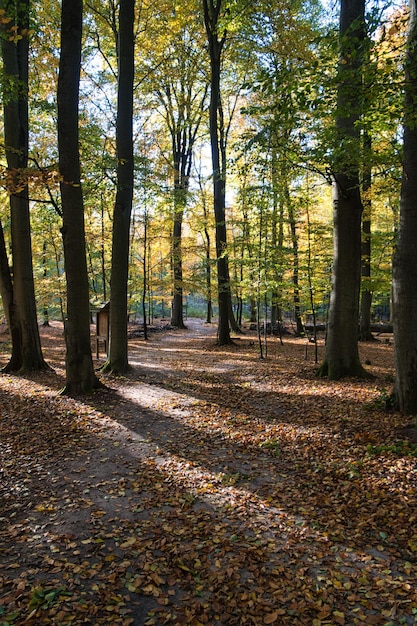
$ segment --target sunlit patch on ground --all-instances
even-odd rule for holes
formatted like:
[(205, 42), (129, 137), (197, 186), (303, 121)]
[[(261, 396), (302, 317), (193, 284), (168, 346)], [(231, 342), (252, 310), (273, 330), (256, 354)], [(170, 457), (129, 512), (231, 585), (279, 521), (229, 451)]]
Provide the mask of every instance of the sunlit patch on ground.
[(63, 370), (63, 346), (60, 328), (42, 329), (47, 359), (53, 362), (56, 372), (28, 377), (0, 376), (2, 470), (0, 476), (0, 624), (113, 624), (142, 626), (191, 624), (236, 625), (414, 624), (417, 618), (416, 556), (417, 552), (417, 474), (415, 445), (399, 437), (411, 420), (383, 408), (383, 398), (392, 378), (392, 346), (384, 343), (360, 345), (362, 360), (369, 360), (374, 380), (331, 383), (316, 378), (313, 347), (300, 338), (268, 339), (268, 358), (260, 361), (255, 336), (245, 333), (230, 350), (213, 349), (216, 327), (190, 320), (188, 330), (159, 333), (147, 342), (137, 338), (130, 342), (132, 372), (124, 378), (105, 377), (108, 389), (79, 400), (58, 396)]

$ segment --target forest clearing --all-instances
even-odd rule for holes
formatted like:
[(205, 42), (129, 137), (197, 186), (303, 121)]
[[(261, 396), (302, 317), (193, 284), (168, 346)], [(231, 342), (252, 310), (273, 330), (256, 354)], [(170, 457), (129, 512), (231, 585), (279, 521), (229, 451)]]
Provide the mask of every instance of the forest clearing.
[[(268, 338), (268, 357), (260, 360), (256, 334), (246, 329), (229, 347), (216, 346), (216, 327), (193, 318), (184, 329), (153, 333), (148, 341), (136, 336), (129, 340), (131, 370), (126, 377), (101, 376), (106, 387), (79, 399), (58, 395), (65, 382), (63, 327), (55, 322), (40, 331), (45, 358), (54, 369), (24, 376), (1, 375), (0, 576), (0, 625), (82, 624), (131, 625), (254, 625), (415, 624), (417, 615), (416, 432), (409, 417), (385, 409), (385, 401), (393, 383), (393, 345), (385, 340), (359, 344), (361, 359), (373, 378), (333, 382), (317, 377), (313, 345), (293, 336)], [(7, 335), (2, 334), (2, 363), (6, 362)], [(318, 340), (319, 361), (324, 355), (324, 340)]]

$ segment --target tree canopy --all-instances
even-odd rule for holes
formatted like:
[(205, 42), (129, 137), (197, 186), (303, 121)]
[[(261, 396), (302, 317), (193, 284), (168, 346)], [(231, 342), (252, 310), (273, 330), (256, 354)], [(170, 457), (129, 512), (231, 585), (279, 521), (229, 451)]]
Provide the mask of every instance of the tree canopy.
[[(327, 324), (334, 263), (331, 182), (340, 193), (339, 206), (347, 194), (341, 175), (372, 212), (367, 241), (368, 270), (354, 288), (370, 295), (367, 313), (372, 321), (391, 321), (391, 261), (399, 215), (405, 44), (409, 13), (403, 5), (387, 7), (371, 2), (364, 4), (360, 27), (363, 45), (358, 46), (358, 23), (339, 30), (339, 10), (323, 7), (317, 0), (246, 3), (238, 0), (135, 3), (132, 128), (133, 168), (132, 206), (125, 244), (128, 266), (120, 280), (111, 274), (118, 243), (114, 238), (116, 194), (122, 191), (120, 176), (125, 167), (116, 133), (124, 118), (117, 100), (123, 69), (120, 54), (119, 1), (84, 1), (78, 110), (79, 153), (85, 227), (82, 244), (85, 248), (90, 308), (95, 309), (111, 298), (111, 290), (126, 282), (127, 314), (130, 319), (172, 315), (172, 323), (181, 327), (188, 312), (219, 318), (219, 343), (228, 343), (230, 326), (237, 330), (242, 317), (270, 320), (273, 330), (287, 322), (301, 336), (312, 320)], [(4, 49), (27, 37), (29, 43), (27, 164), (9, 165), (11, 150), (5, 137), (2, 162), (4, 199), (28, 185), (33, 271), (38, 314), (47, 323), (49, 315), (66, 317), (71, 296), (65, 286), (65, 256), (59, 231), (64, 209), (59, 191), (63, 179), (58, 164), (57, 125), (57, 93), (60, 56), (60, 3), (33, 1), (30, 6), (30, 23), (24, 32), (14, 25), (13, 3), (1, 3)], [(22, 87), (19, 77), (2, 72), (4, 107)], [(1, 211), (6, 260), (13, 233), (6, 201)], [(359, 224), (356, 239), (356, 273), (361, 261)], [(348, 254), (353, 245), (343, 227), (341, 236)], [(212, 284), (217, 280), (217, 298), (213, 300)], [(352, 318), (352, 337), (360, 320)], [(342, 334), (336, 329), (336, 352)], [(8, 277), (2, 271), (2, 292)], [(117, 325), (125, 336), (125, 324)]]

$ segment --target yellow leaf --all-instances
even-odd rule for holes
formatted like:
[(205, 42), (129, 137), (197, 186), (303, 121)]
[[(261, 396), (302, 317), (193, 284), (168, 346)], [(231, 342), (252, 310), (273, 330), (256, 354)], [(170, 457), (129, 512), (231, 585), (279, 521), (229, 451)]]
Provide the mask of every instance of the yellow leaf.
[(131, 536), (123, 543), (122, 543), (120, 547), (123, 549), (130, 547), (136, 543), (136, 538), (135, 536)]
[(333, 615), (334, 621), (338, 624), (342, 625), (343, 626), (345, 623), (345, 616), (343, 612), (335, 611), (334, 610)]

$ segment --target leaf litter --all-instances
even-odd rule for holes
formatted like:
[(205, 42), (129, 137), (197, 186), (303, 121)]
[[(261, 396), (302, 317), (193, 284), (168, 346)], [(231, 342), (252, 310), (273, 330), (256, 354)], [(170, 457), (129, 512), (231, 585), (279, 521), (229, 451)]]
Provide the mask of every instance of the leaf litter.
[(362, 359), (371, 362), (372, 381), (330, 382), (316, 378), (313, 357), (307, 354), (304, 340), (287, 338), (283, 346), (271, 337), (268, 358), (260, 361), (252, 334), (247, 332), (221, 351), (215, 344), (215, 327), (190, 319), (187, 330), (160, 333), (147, 342), (135, 337), (130, 342), (132, 369), (126, 378), (104, 377), (107, 388), (80, 400), (57, 395), (63, 376), (61, 328), (57, 325), (42, 330), (43, 349), (56, 372), (35, 374), (28, 378), (5, 375), (0, 376), (0, 498), (0, 625), (76, 624), (153, 625), (254, 625), (414, 624), (417, 620), (417, 514), (416, 497), (417, 475), (415, 442), (402, 438), (416, 427), (408, 418), (385, 410), (382, 401), (393, 375), (392, 346), (383, 343), (361, 344)]

